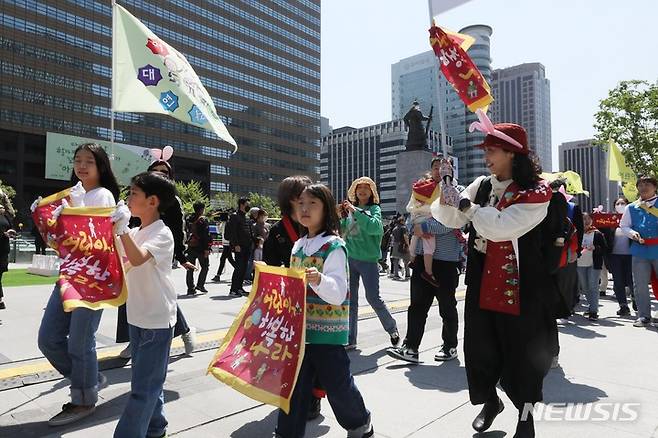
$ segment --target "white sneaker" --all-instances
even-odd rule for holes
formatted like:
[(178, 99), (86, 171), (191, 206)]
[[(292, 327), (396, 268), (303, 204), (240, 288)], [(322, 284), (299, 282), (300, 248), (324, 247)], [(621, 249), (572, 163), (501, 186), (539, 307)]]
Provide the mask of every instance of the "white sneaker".
[(645, 327), (650, 324), (650, 322), (649, 318), (645, 318), (641, 317), (637, 319), (633, 324), (634, 327)]
[(130, 359), (131, 357), (131, 350), (130, 343), (128, 343), (126, 347), (119, 353), (119, 357), (125, 359)]
[(196, 347), (196, 328), (190, 327), (189, 331), (181, 336), (184, 344), (185, 353), (190, 356), (194, 351)]

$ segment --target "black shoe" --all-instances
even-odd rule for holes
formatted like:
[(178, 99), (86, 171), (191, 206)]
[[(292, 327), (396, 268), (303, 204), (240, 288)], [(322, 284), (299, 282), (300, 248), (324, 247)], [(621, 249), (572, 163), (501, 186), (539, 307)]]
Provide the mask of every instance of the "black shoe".
[(599, 294), (600, 292), (600, 297), (605, 297), (606, 295), (606, 291), (600, 291)]
[(398, 332), (397, 329), (394, 333), (390, 334), (390, 341), (392, 345), (394, 347), (398, 345), (400, 341), (400, 337)]
[(362, 435), (362, 438), (369, 438), (374, 437), (374, 427), (371, 426), (370, 430)]
[(214, 276), (211, 280), (213, 282), (220, 282), (221, 280), (220, 276), (218, 275)]
[(229, 296), (237, 297), (241, 297), (242, 295), (240, 291), (234, 291), (232, 290), (229, 292)]
[(318, 398), (314, 396), (313, 395), (312, 399), (307, 416), (307, 421), (313, 420), (319, 417), (321, 410), (321, 398)]
[(632, 301), (632, 306), (633, 310), (637, 312), (638, 308), (637, 309), (637, 305), (635, 301)]
[(484, 405), (480, 413), (476, 417), (473, 421), (472, 425), (473, 429), (479, 432), (483, 432), (489, 429), (497, 415), (501, 413), (504, 409), (504, 405), (502, 401), (498, 396), (495, 401), (487, 402)]
[(241, 296), (245, 296), (245, 297), (249, 295), (249, 292), (245, 291), (244, 289), (240, 289), (238, 292)]
[(534, 423), (533, 419), (532, 414), (528, 414), (528, 417), (523, 421), (519, 418), (517, 424), (516, 431), (513, 438), (534, 438), (535, 436)]
[(590, 313), (588, 317), (588, 320), (593, 321), (597, 321), (598, 319), (598, 313)]
[(615, 313), (619, 316), (627, 316), (631, 314), (630, 309), (626, 306), (622, 307)]
[(197, 286), (195, 289), (199, 291), (204, 294), (207, 294), (208, 292), (208, 290), (203, 286)]
[(4, 302), (0, 302), (0, 310), (2, 310), (6, 309), (6, 306)]
[(192, 296), (196, 295), (196, 290), (194, 288), (190, 289), (188, 287), (187, 294), (185, 295)]
[(391, 347), (386, 350), (386, 354), (391, 357), (415, 364), (419, 364), (419, 355), (417, 350), (411, 349), (407, 347), (403, 346), (404, 347)]

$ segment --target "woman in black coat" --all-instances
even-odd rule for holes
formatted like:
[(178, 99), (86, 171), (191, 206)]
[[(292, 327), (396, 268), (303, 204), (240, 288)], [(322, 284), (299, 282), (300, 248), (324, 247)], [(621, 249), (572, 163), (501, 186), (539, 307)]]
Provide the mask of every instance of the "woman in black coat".
[(8, 267), (10, 248), (9, 238), (15, 237), (16, 233), (12, 227), (13, 215), (13, 208), (12, 208), (8, 198), (4, 193), (0, 191), (0, 310), (7, 308), (3, 300), (2, 275), (8, 271)]

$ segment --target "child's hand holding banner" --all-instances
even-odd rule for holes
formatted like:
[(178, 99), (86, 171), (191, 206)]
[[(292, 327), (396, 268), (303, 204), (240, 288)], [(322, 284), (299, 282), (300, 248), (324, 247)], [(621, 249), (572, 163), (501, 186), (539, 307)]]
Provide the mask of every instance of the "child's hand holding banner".
[(256, 264), (255, 278), (249, 298), (232, 325), (209, 366), (208, 371), (221, 381), (251, 398), (280, 408), (288, 413), (290, 401), (304, 355), (306, 322), (305, 315), (306, 282), (304, 271)]

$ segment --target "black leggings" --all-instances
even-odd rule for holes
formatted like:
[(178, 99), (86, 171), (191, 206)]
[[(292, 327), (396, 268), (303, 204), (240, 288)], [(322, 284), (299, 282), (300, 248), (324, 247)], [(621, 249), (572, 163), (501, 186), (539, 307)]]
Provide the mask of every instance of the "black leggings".
[(0, 272), (0, 300), (2, 299), (4, 295), (3, 294), (2, 281), (2, 277), (4, 272)]

